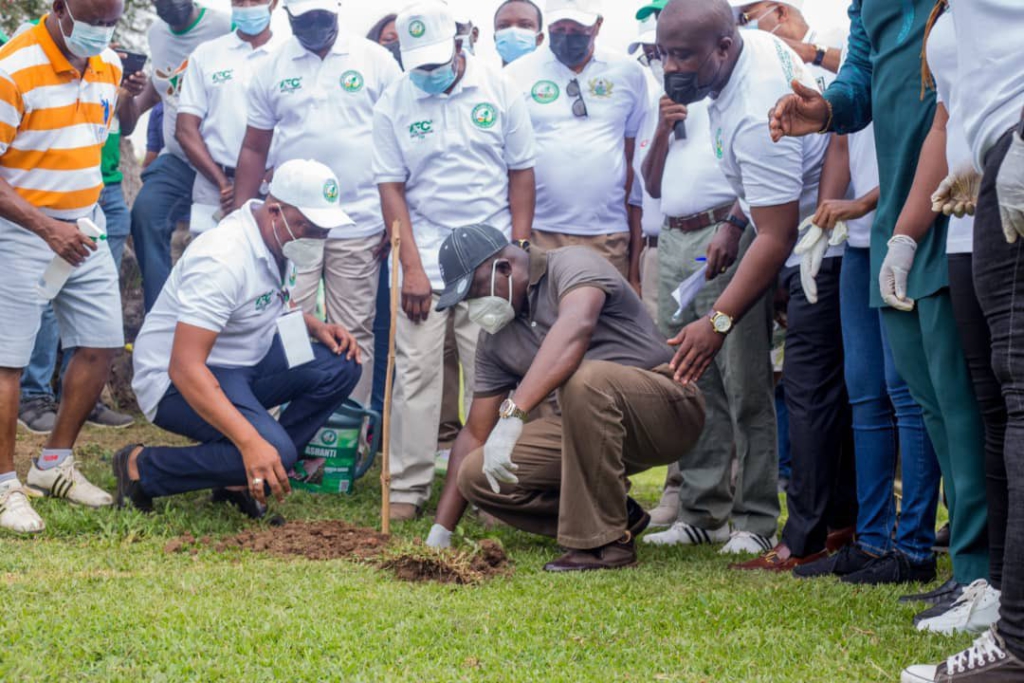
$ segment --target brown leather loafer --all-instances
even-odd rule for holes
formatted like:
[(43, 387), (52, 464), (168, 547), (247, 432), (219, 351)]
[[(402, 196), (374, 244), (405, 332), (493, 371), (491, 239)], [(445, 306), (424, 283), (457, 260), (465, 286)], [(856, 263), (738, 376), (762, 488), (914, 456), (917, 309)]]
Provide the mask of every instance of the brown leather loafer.
[(795, 567), (822, 559), (827, 556), (827, 550), (804, 557), (796, 557), (792, 555), (788, 547), (783, 544), (779, 544), (769, 552), (753, 560), (742, 563), (731, 564), (730, 569), (754, 571), (791, 572)]
[(634, 566), (637, 562), (635, 546), (635, 540), (631, 533), (627, 532), (623, 538), (610, 544), (595, 549), (579, 550), (570, 550), (560, 558), (545, 565), (544, 570), (550, 572), (568, 572), (619, 569)]
[(835, 553), (854, 542), (856, 529), (853, 526), (842, 529), (834, 530), (829, 533), (826, 539), (826, 551), (829, 553)]

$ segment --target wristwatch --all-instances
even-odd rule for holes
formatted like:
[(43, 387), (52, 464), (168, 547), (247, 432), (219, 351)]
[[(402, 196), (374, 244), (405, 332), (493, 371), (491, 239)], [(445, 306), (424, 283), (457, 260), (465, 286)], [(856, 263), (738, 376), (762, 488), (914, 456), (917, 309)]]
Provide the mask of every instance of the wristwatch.
[(711, 324), (715, 332), (723, 336), (729, 335), (733, 327), (733, 318), (727, 314), (717, 311), (712, 311), (709, 316)]
[(812, 63), (816, 66), (822, 66), (824, 60), (827, 54), (828, 47), (820, 44), (815, 44), (814, 47), (816, 51), (815, 56)]
[(499, 417), (502, 419), (517, 418), (525, 423), (528, 419), (528, 414), (520, 409), (512, 400), (511, 398), (507, 398), (501, 405), (499, 409)]
[(729, 223), (736, 227), (744, 232), (749, 225), (749, 220), (747, 219), (738, 217), (730, 213), (725, 219), (725, 222)]
[(523, 240), (514, 240), (514, 244), (522, 249), (529, 253), (531, 244), (530, 244), (529, 240), (521, 239)]

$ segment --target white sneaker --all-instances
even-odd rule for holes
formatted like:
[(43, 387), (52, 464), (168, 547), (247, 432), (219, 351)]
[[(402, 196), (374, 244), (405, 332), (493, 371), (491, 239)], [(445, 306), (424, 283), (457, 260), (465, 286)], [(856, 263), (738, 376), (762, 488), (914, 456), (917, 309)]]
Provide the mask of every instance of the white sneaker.
[(965, 631), (977, 633), (988, 629), (999, 620), (1000, 592), (990, 586), (986, 580), (980, 579), (972, 583), (944, 614), (920, 621), (917, 626), (918, 631), (929, 631), (949, 635)]
[(643, 541), (648, 544), (669, 546), (676, 545), (700, 545), (725, 542), (729, 539), (729, 524), (723, 525), (720, 529), (710, 531), (681, 522), (676, 522), (666, 531), (643, 536)]
[(769, 538), (746, 531), (736, 530), (732, 532), (729, 542), (720, 550), (720, 554), (732, 554), (736, 555), (745, 554), (753, 554), (760, 555), (769, 551), (777, 545), (778, 541), (776, 535)]
[(85, 478), (78, 469), (78, 465), (73, 457), (68, 457), (58, 466), (45, 470), (38, 469), (34, 460), (30, 469), (27, 480), (28, 486), (56, 498), (64, 498), (74, 503), (96, 508), (113, 505), (113, 500), (112, 496), (89, 482)]
[(1024, 663), (1007, 651), (1001, 638), (990, 628), (974, 641), (971, 647), (950, 657), (944, 662), (937, 665), (917, 665), (909, 667), (902, 672), (900, 683), (929, 683), (982, 680), (988, 674), (992, 674), (991, 680), (1021, 680), (1021, 675), (1024, 671)]
[(25, 490), (17, 479), (0, 484), (0, 527), (18, 533), (39, 533), (45, 528), (44, 522), (32, 508), (27, 498)]

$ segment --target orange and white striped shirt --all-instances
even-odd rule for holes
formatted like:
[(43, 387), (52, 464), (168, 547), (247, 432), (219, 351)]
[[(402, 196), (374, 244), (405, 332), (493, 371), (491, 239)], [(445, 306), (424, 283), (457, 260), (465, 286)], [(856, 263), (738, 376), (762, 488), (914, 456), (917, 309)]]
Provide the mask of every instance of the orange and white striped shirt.
[(83, 77), (61, 52), (46, 29), (44, 17), (38, 24), (0, 47), (0, 178), (12, 186), (18, 194), (44, 213), (57, 219), (75, 219), (89, 214), (98, 200), (103, 184), (100, 167), (102, 150), (116, 111), (118, 90), (122, 75), (121, 59), (109, 49), (89, 60)]

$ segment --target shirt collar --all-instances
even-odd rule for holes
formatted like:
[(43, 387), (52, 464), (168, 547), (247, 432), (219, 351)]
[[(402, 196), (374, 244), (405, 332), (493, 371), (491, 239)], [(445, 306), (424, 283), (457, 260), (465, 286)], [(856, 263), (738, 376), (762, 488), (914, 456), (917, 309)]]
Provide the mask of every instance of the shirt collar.
[(268, 41), (262, 45), (257, 47), (252, 47), (251, 44), (241, 38), (236, 30), (230, 34), (231, 38), (230, 40), (229, 49), (234, 50), (245, 48), (251, 48), (252, 53), (268, 51), (272, 50), (277, 44), (277, 33), (272, 33)]
[[(475, 58), (468, 54), (463, 52), (466, 64), (465, 70), (462, 77), (449, 95), (445, 95), (435, 96), (441, 99), (448, 98), (453, 98), (464, 90), (471, 90), (480, 87), (481, 83), (479, 68), (474, 64)], [(434, 96), (427, 93), (409, 82), (416, 100), (424, 100)]]
[[(49, 13), (44, 15), (32, 29), (37, 40), (54, 69), (58, 73), (78, 73), (56, 44), (45, 25)], [(102, 58), (102, 54), (87, 59), (87, 68), (98, 74), (106, 72), (107, 64)]]
[(253, 252), (257, 258), (267, 263), (272, 271), (277, 271), (276, 262), (263, 238), (253, 212), (264, 204), (263, 200), (253, 199), (245, 203), (241, 209), (241, 218), (245, 235), (249, 241)]

